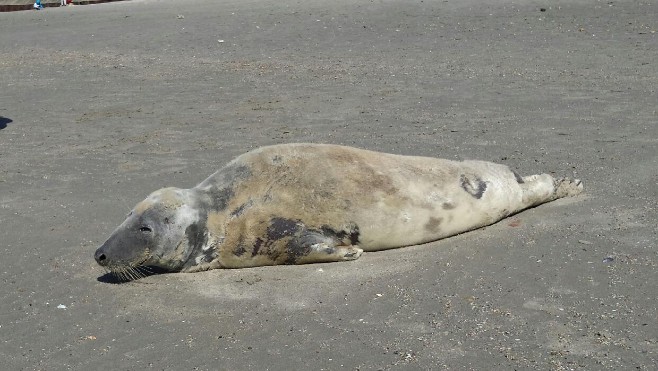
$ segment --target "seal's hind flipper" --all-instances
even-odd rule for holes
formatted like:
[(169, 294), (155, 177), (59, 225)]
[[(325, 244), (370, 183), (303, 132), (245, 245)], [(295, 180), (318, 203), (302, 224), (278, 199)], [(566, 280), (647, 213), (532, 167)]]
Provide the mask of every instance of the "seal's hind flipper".
[(580, 194), (584, 188), (582, 182), (578, 179), (563, 178), (559, 178), (555, 180), (555, 199), (559, 198), (573, 196)]
[(523, 191), (523, 203), (522, 208), (525, 208), (537, 205), (564, 197), (577, 195), (583, 191), (583, 187), (582, 183), (579, 179), (574, 180), (567, 178), (554, 179), (550, 174), (540, 174), (523, 177), (523, 181), (520, 185)]

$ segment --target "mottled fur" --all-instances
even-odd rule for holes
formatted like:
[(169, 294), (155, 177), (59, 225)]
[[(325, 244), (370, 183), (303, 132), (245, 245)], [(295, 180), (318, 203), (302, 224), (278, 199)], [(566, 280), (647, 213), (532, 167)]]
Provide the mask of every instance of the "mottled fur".
[(363, 251), (373, 251), (425, 243), (491, 224), (513, 213), (561, 197), (579, 194), (583, 188), (579, 181), (557, 180), (546, 174), (521, 177), (505, 166), (483, 161), (453, 161), (433, 158), (402, 156), (333, 145), (305, 144), (287, 144), (260, 148), (240, 156), (192, 189), (166, 188), (155, 192), (136, 206), (127, 219), (96, 252), (96, 260), (111, 271), (121, 272), (124, 267), (151, 266), (173, 271), (195, 271), (217, 268), (233, 268), (280, 264), (294, 264), (357, 259)]

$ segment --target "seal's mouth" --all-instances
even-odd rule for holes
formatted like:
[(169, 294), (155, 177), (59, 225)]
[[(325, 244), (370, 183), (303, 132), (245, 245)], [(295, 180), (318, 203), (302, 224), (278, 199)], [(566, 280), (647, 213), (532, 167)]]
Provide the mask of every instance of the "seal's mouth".
[(155, 274), (161, 273), (157, 268), (145, 264), (151, 257), (148, 247), (141, 256), (137, 259), (127, 263), (123, 262), (119, 263), (108, 263), (103, 255), (97, 259), (100, 265), (104, 267), (106, 271), (115, 277), (118, 282), (126, 282), (136, 280)]

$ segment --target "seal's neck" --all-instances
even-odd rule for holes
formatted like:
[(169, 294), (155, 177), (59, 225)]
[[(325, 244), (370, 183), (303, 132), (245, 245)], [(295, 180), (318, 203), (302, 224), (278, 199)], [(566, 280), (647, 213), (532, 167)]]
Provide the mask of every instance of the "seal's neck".
[(182, 271), (190, 271), (203, 270), (202, 267), (206, 266), (215, 260), (217, 251), (215, 247), (223, 241), (224, 237), (223, 224), (222, 222), (224, 213), (222, 211), (226, 209), (228, 201), (232, 194), (230, 189), (215, 187), (198, 187), (187, 190), (190, 203), (194, 208), (197, 213), (197, 218), (195, 222), (186, 227), (183, 243), (186, 243), (187, 257), (184, 261), (181, 268)]

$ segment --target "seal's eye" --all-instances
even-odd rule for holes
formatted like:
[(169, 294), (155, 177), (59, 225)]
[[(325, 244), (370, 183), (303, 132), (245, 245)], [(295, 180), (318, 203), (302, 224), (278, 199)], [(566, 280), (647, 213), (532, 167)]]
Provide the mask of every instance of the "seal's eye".
[(138, 229), (142, 232), (152, 232), (152, 229), (150, 227), (146, 226), (143, 226)]

